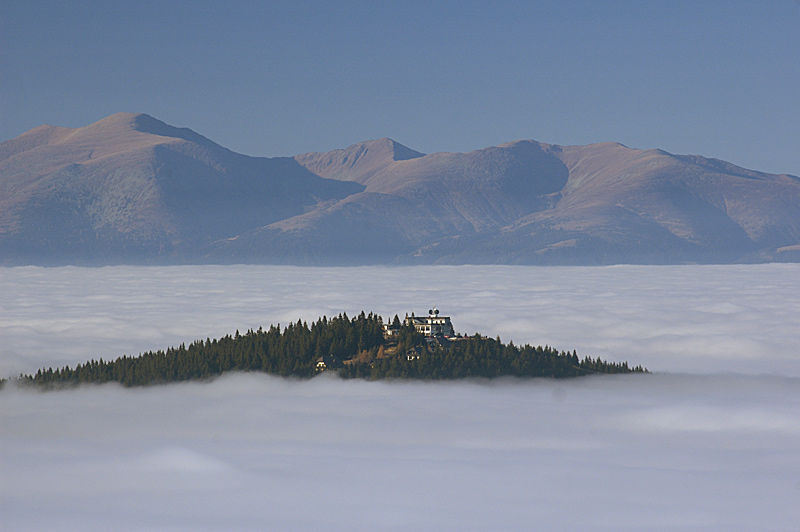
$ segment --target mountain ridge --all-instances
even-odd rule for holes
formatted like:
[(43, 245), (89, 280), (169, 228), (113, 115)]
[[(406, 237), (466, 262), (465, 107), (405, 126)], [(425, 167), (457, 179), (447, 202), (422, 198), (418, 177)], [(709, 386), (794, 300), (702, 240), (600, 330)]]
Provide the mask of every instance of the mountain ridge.
[(786, 174), (766, 174), (700, 155), (675, 155), (659, 149), (637, 150), (612, 142), (567, 147), (523, 139), (464, 153), (420, 153), (389, 138), (364, 141), (330, 152), (271, 158), (240, 155), (187, 128), (177, 128), (145, 114), (118, 113), (81, 128), (41, 126), (0, 144), (0, 264), (217, 263), (357, 264), (476, 263), (531, 264), (579, 264), (800, 261), (800, 178)]
[(119, 113), (82, 128), (38, 129), (0, 145), (0, 247), (0, 263), (74, 264), (202, 262), (203, 248), (213, 241), (299, 213), (322, 200), (345, 197), (361, 189), (361, 185), (322, 179), (301, 167), (289, 158), (256, 158), (237, 154), (192, 131), (171, 127), (145, 114)]

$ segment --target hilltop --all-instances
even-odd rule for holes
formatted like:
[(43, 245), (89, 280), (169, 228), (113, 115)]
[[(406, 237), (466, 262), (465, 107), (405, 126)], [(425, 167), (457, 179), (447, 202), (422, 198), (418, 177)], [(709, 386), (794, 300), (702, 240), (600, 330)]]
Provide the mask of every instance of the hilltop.
[(309, 378), (322, 371), (334, 371), (344, 378), (449, 380), (474, 377), (491, 378), (505, 376), (566, 378), (602, 373), (647, 372), (643, 367), (629, 368), (628, 363), (613, 363), (587, 357), (579, 359), (576, 352), (559, 351), (549, 347), (516, 346), (476, 334), (470, 337), (454, 336), (449, 339), (438, 335), (423, 335), (407, 319), (402, 325), (396, 316), (391, 326), (385, 326), (380, 315), (362, 313), (351, 319), (344, 314), (331, 318), (323, 317), (309, 325), (301, 320), (284, 327), (273, 325), (268, 330), (258, 329), (214, 339), (198, 340), (189, 345), (132, 356), (122, 356), (112, 361), (92, 360), (73, 368), (41, 369), (34, 375), (20, 376), (21, 383), (51, 387), (94, 383), (117, 382), (127, 386), (136, 386), (207, 379), (232, 371), (258, 371), (286, 377)]

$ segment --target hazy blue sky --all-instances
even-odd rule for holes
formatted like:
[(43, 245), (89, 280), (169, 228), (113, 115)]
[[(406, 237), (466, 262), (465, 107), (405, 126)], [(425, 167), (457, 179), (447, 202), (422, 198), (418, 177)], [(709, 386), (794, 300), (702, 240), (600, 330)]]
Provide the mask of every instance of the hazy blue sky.
[(6, 0), (0, 4), (0, 141), (45, 123), (77, 128), (119, 111), (144, 112), (176, 126), (188, 127), (235, 151), (252, 155), (275, 156), (339, 148), (366, 139), (387, 136), (422, 152), (464, 151), (524, 138), (559, 144), (578, 144), (614, 140), (636, 148), (661, 148), (674, 153), (698, 153), (759, 170), (800, 175), (800, 2), (793, 0), (726, 2), (637, 1), (601, 2), (281, 2), (157, 1), (50, 2)]

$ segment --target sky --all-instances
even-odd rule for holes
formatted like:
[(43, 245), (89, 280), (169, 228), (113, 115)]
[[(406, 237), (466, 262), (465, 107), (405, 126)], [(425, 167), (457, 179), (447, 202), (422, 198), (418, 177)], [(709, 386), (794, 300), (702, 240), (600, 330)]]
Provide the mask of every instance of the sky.
[(365, 309), (387, 315), (437, 306), (461, 333), (479, 331), (517, 342), (545, 343), (587, 355), (646, 364), (655, 373), (560, 380), (536, 379), (435, 383), (342, 381), (329, 374), (304, 382), (258, 374), (229, 374), (215, 381), (128, 389), (109, 384), (49, 393), (10, 386), (0, 390), (0, 514), (7, 531), (322, 531), (530, 531), (612, 531), (795, 532), (800, 515), (800, 264), (728, 266), (624, 266), (581, 268), (546, 268), (505, 266), (316, 268), (251, 266), (0, 268), (0, 366), (2, 373), (157, 348), (273, 323)]
[(56, 2), (9, 0), (0, 3), (0, 142), (43, 124), (80, 127), (119, 111), (147, 113), (174, 126), (190, 128), (235, 151), (254, 156), (281, 156), (342, 148), (359, 141), (387, 136), (420, 152), (467, 151), (522, 138), (567, 145), (614, 141), (633, 147), (720, 158), (751, 169), (800, 175), (800, 3), (795, 0), (745, 1), (674, 1), (416, 2), (150, 1)]

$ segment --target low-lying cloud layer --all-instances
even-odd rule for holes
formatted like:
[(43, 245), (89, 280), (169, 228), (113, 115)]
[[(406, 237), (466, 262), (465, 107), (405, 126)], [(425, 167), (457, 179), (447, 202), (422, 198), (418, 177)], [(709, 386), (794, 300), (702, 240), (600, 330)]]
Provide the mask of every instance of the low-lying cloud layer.
[(4, 375), (138, 352), (302, 318), (371, 309), (387, 317), (408, 311), (425, 312), (434, 304), (452, 317), (458, 332), (480, 332), (516, 342), (540, 343), (675, 373), (550, 380), (432, 383), (343, 382), (326, 374), (304, 383), (256, 374), (230, 374), (215, 381), (133, 389), (109, 385), (46, 393), (7, 387), (0, 392), (0, 513), (5, 531), (123, 530), (217, 531), (244, 530), (375, 530), (794, 531), (800, 519), (800, 274), (799, 265), (567, 268), (455, 267), (321, 269), (269, 267), (237, 267), (0, 269), (0, 368)]
[(648, 375), (590, 378), (573, 381), (509, 381), (435, 384), (346, 382), (324, 377), (307, 382), (285, 381), (263, 375), (230, 375), (210, 384), (196, 383), (130, 390), (107, 385), (49, 394), (10, 389), (0, 393), (3, 477), (0, 508), (6, 530), (302, 530), (454, 530), (717, 530), (722, 531), (795, 530), (800, 517), (800, 381), (775, 377)]
[(425, 313), (434, 305), (452, 317), (458, 333), (478, 332), (518, 343), (547, 344), (562, 349), (577, 349), (579, 355), (643, 364), (655, 371), (767, 373), (800, 377), (800, 264), (770, 264), (734, 266), (626, 266), (587, 268), (553, 268), (486, 266), (383, 268), (218, 267), (214, 266), (150, 268), (132, 267), (42, 269), (33, 267), (0, 269), (0, 339), (0, 376), (16, 375), (50, 365), (75, 364), (93, 358), (113, 358), (262, 326), (347, 312), (373, 311), (387, 317), (408, 312)]

